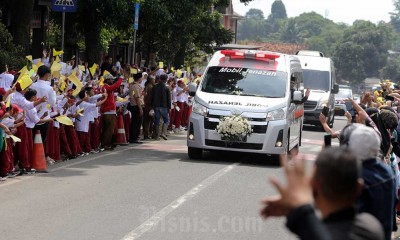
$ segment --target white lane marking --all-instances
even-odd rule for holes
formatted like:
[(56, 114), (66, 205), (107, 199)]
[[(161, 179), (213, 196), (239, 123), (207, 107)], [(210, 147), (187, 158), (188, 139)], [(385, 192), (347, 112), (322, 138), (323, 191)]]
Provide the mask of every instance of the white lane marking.
[(163, 219), (172, 212), (178, 208), (183, 204), (192, 198), (200, 192), (209, 186), (236, 167), (239, 163), (235, 163), (224, 168), (215, 173), (204, 180), (199, 184), (171, 203), (167, 206), (162, 209), (140, 225), (136, 228), (123, 237), (121, 240), (133, 240), (137, 239), (145, 233), (152, 229), (154, 227)]

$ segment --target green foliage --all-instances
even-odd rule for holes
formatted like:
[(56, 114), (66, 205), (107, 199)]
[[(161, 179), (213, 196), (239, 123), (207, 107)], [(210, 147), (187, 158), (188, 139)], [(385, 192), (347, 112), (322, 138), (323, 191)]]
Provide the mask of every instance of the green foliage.
[(287, 17), (286, 9), (284, 3), (283, 4), (282, 0), (275, 0), (275, 1), (272, 5), (271, 9), (271, 13), (270, 17), (272, 21), (273, 20), (286, 19)]
[(391, 80), (396, 82), (400, 81), (400, 57), (398, 56), (394, 57), (390, 57), (386, 65), (380, 71), (380, 77), (383, 79), (391, 79)]
[[(339, 72), (343, 78), (351, 80), (360, 80), (360, 76), (379, 76), (379, 70), (385, 66), (388, 56), (388, 51), (391, 47), (394, 40), (393, 30), (389, 24), (379, 23), (381, 24), (376, 25), (368, 21), (363, 21), (359, 20), (354, 22), (353, 26), (350, 27), (344, 31), (343, 38), (339, 43), (339, 47), (335, 53), (336, 62)], [(348, 66), (344, 66), (343, 62), (346, 62), (352, 66), (357, 63), (357, 67), (350, 70)], [(347, 46), (343, 52), (343, 45)], [(362, 64), (358, 64), (359, 60)], [(353, 73), (357, 70), (357, 74)], [(354, 59), (353, 63), (350, 62)]]
[(17, 46), (13, 43), (13, 39), (11, 35), (7, 30), (5, 26), (1, 22), (0, 24), (0, 65), (3, 66), (8, 65), (9, 69), (19, 69), (25, 64), (25, 60), (23, 57), (23, 51), (21, 47)]

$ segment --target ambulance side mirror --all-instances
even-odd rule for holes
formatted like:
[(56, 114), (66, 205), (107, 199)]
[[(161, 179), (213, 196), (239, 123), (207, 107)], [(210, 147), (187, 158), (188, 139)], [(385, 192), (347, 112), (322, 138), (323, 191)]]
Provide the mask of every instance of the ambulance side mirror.
[(294, 91), (293, 96), (293, 97), (292, 101), (295, 102), (300, 102), (302, 99), (303, 98), (302, 93), (301, 91)]
[(196, 95), (197, 87), (198, 86), (194, 83), (192, 81), (189, 85), (189, 95), (193, 97)]

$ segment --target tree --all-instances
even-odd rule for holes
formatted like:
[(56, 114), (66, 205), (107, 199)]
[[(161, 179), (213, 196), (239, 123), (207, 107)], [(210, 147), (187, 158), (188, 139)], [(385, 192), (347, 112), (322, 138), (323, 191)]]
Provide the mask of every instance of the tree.
[(20, 69), (25, 63), (25, 61), (23, 57), (23, 50), (20, 46), (16, 46), (13, 42), (13, 39), (11, 35), (7, 30), (5, 26), (1, 22), (0, 25), (0, 65), (2, 69), (5, 65), (8, 65), (9, 69)]
[(335, 66), (339, 71), (338, 72), (339, 76), (344, 79), (352, 81), (352, 84), (355, 85), (365, 79), (367, 75), (365, 71), (363, 56), (364, 54), (364, 50), (362, 46), (358, 45), (353, 42), (347, 42), (337, 45), (334, 58)]
[(390, 57), (387, 63), (380, 71), (380, 77), (383, 79), (390, 79), (395, 82), (396, 82), (400, 81), (400, 57), (398, 56), (394, 57)]
[(13, 0), (3, 0), (0, 4), (0, 8), (4, 9), (8, 9), (10, 15), (11, 25), (10, 32), (13, 37), (13, 40), (15, 44), (22, 46), (24, 54), (28, 55), (30, 52), (30, 28), (29, 28), (32, 17), (33, 12), (34, 0), (21, 0), (17, 1)]
[(264, 20), (265, 18), (264, 19), (264, 14), (262, 10), (258, 9), (251, 8), (246, 14), (245, 16), (247, 19)]
[(271, 10), (271, 14), (270, 16), (271, 20), (279, 20), (286, 19), (287, 17), (286, 9), (284, 3), (283, 4), (282, 0), (275, 0), (273, 4), (272, 5)]

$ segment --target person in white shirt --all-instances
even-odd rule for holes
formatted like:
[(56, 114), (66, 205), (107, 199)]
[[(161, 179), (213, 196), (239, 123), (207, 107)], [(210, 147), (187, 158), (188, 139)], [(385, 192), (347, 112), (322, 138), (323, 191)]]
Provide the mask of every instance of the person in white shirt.
[[(47, 98), (47, 103), (43, 103), (37, 106), (36, 108), (40, 116), (45, 113), (43, 112), (47, 112), (45, 119), (50, 119), (51, 108), (55, 106), (56, 102), (56, 95), (54, 91), (53, 87), (50, 86), (50, 82), (51, 72), (50, 68), (44, 65), (39, 67), (37, 72), (39, 77), (39, 80), (31, 85), (31, 88), (37, 90), (37, 98)], [(45, 145), (49, 123), (45, 122), (41, 123), (35, 125), (34, 132), (38, 129), (41, 133), (42, 140)]]
[(176, 90), (176, 99), (177, 107), (175, 108), (176, 110), (176, 130), (179, 131), (183, 130), (185, 128), (181, 127), (181, 126), (184, 108), (186, 87), (182, 79), (180, 79), (179, 81), (178, 79)]
[[(26, 127), (28, 134), (28, 136), (33, 136), (33, 130), (36, 124), (52, 122), (54, 120), (51, 118), (46, 118), (48, 113), (46, 112), (38, 113), (36, 108), (33, 108), (27, 111), (26, 112), (26, 117), (25, 121)], [(24, 96), (28, 101), (35, 102), (37, 99), (37, 91), (33, 89), (28, 89), (24, 95)], [(28, 143), (28, 145), (29, 161), (32, 162), (33, 140), (32, 138), (29, 139), (27, 139)], [(50, 161), (49, 164), (52, 164), (55, 163)]]
[(96, 111), (97, 111), (97, 107), (101, 105), (105, 102), (107, 98), (107, 94), (106, 92), (103, 94), (104, 98), (103, 100), (99, 101), (96, 103), (90, 103), (89, 101), (89, 97), (84, 89), (78, 94), (79, 98), (83, 101), (79, 104), (79, 108), (84, 110), (83, 111), (83, 116), (79, 116), (76, 120), (75, 124), (75, 128), (77, 132), (78, 138), (82, 149), (84, 153), (89, 153), (92, 149), (90, 139), (89, 131), (90, 121), (93, 116), (92, 113)]
[(8, 73), (8, 69), (5, 66), (3, 67), (0, 66), (0, 88), (2, 88), (6, 91), (7, 91), (12, 87), (13, 79), (14, 81), (14, 77), (13, 75)]

